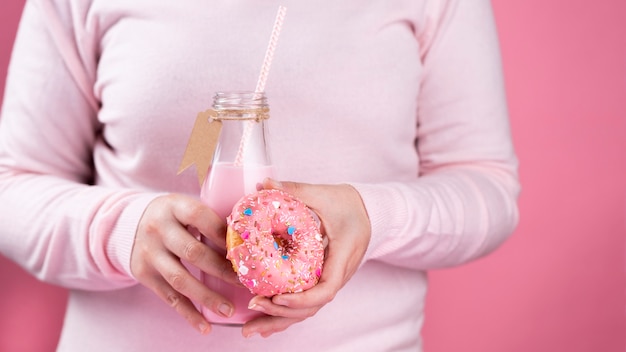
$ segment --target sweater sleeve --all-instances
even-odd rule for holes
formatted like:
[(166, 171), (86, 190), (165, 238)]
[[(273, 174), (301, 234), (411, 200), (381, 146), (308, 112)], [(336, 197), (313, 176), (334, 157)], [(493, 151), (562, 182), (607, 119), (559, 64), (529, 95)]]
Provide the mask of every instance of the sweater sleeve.
[(417, 150), (420, 160), (420, 176), (413, 182), (377, 184), (354, 184), (361, 195), (371, 221), (372, 238), (365, 260), (378, 260), (399, 266), (423, 270), (458, 265), (493, 251), (513, 232), (518, 220), (517, 198), (519, 191), (517, 163), (510, 134), (498, 41), (492, 10), (488, 0), (474, 1), (452, 0), (448, 1), (430, 0), (423, 27), (418, 31), (417, 38), (420, 45), (424, 76), (418, 101)]
[(92, 153), (94, 143), (100, 136), (100, 127), (97, 117), (98, 102), (90, 88), (93, 84), (96, 68), (96, 51), (89, 38), (79, 31), (80, 11), (63, 1), (31, 1), (26, 2), (11, 58), (0, 122), (0, 224), (0, 252), (42, 280), (65, 287), (95, 290), (113, 289), (136, 284), (129, 267), (131, 250), (138, 221), (147, 205), (157, 194), (124, 189), (114, 189), (92, 185), (94, 177)]

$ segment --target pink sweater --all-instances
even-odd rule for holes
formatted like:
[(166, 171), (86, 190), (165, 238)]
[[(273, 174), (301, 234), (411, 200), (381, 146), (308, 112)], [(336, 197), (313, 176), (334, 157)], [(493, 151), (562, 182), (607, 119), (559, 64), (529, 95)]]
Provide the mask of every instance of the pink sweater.
[(461, 264), (491, 252), (511, 234), (517, 222), (517, 164), (510, 135), (497, 38), (489, 0), (284, 1), (288, 11), (266, 88), (271, 109), (270, 148), (278, 179), (318, 183), (350, 182), (359, 190), (371, 220), (372, 239), (361, 268), (333, 300), (315, 316), (269, 338), (243, 339), (238, 328), (216, 327), (209, 336), (202, 336), (149, 290), (136, 283), (128, 265), (137, 224), (147, 204), (162, 192), (178, 192), (198, 196), (199, 188), (193, 168), (179, 176), (175, 175), (197, 112), (207, 109), (216, 90), (253, 90), (279, 3), (274, 1), (56, 0), (29, 0), (26, 5), (12, 57), (0, 123), (0, 251), (42, 280), (70, 289), (70, 298), (59, 351), (359, 351), (420, 350), (427, 270)]

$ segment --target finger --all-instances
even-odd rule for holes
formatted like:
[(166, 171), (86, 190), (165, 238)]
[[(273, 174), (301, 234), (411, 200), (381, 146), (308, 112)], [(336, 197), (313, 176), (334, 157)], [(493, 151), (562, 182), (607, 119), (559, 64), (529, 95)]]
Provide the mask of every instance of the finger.
[(272, 298), (272, 303), (279, 306), (284, 306), (293, 309), (309, 309), (313, 307), (320, 307), (332, 301), (337, 293), (348, 280), (352, 273), (347, 272), (345, 263), (354, 261), (347, 251), (336, 251), (332, 249), (337, 247), (330, 248), (326, 256), (324, 266), (320, 280), (316, 285), (309, 289), (302, 292), (296, 293), (277, 295)]
[(177, 224), (161, 230), (169, 235), (163, 237), (163, 242), (166, 248), (181, 259), (197, 267), (204, 272), (210, 275), (235, 285), (240, 285), (240, 282), (235, 272), (232, 268), (231, 262), (205, 244), (199, 241), (182, 226)]
[(311, 306), (300, 308), (293, 308), (282, 305), (277, 305), (269, 298), (261, 296), (256, 296), (251, 299), (248, 306), (249, 309), (273, 316), (280, 316), (290, 318), (297, 318), (304, 319), (313, 316), (323, 305), (316, 305), (311, 302), (306, 302)]
[[(225, 317), (230, 317), (234, 311), (233, 304), (224, 297), (208, 288), (196, 278), (182, 265), (178, 259), (170, 255), (161, 255), (154, 259), (154, 268), (161, 276), (167, 284), (167, 287), (162, 285), (158, 287), (164, 291), (160, 294), (169, 301), (170, 297), (178, 300), (173, 302), (181, 301), (179, 297), (184, 297), (196, 302), (216, 313)], [(186, 309), (185, 313), (189, 313)]]
[(295, 323), (302, 321), (302, 319), (270, 316), (262, 316), (245, 323), (242, 330), (242, 335), (247, 338), (251, 337), (257, 334), (265, 338), (275, 333), (283, 331)]
[(317, 206), (321, 203), (320, 199), (321, 193), (319, 192), (319, 188), (324, 186), (304, 183), (300, 183), (288, 181), (278, 181), (267, 177), (263, 182), (263, 188), (268, 189), (276, 189), (281, 190), (290, 194), (304, 202), (308, 206), (313, 209), (317, 209)]
[(320, 281), (317, 285), (303, 292), (278, 295), (274, 296), (271, 301), (272, 305), (269, 305), (264, 302), (260, 302), (267, 311), (266, 314), (277, 315), (294, 316), (301, 313), (289, 313), (285, 310), (282, 310), (277, 307), (284, 307), (290, 310), (301, 310), (305, 312), (309, 312), (320, 308), (333, 300), (337, 292), (342, 285), (335, 281)]
[(143, 275), (143, 279), (142, 284), (149, 288), (163, 301), (172, 307), (180, 315), (187, 320), (189, 324), (203, 334), (208, 334), (211, 330), (211, 326), (188, 298), (176, 290), (161, 276), (157, 273)]
[(218, 216), (213, 210), (201, 202), (190, 197), (179, 196), (175, 199), (172, 211), (177, 220), (183, 225), (195, 227), (199, 232), (221, 248), (226, 249), (226, 244), (225, 237), (226, 225), (225, 221)]

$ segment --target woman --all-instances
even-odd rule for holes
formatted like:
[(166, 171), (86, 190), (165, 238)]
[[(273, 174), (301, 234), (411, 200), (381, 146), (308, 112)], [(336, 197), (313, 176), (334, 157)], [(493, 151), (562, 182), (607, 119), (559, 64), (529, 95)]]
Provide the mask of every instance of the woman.
[(196, 310), (199, 304), (227, 317), (238, 307), (196, 281), (188, 270), (200, 270), (234, 284), (237, 280), (227, 261), (195, 239), (188, 229), (194, 228), (217, 245), (223, 245), (224, 221), (198, 200), (199, 187), (193, 170), (175, 176), (196, 113), (207, 109), (214, 91), (253, 89), (278, 3), (216, 1), (212, 2), (31, 0), (26, 3), (10, 66), (0, 128), (0, 221), (7, 225), (1, 230), (0, 251), (43, 280), (71, 290), (59, 351), (90, 350), (325, 350), (420, 350), (427, 270), (463, 264), (493, 251), (509, 236), (517, 223), (517, 163), (510, 136), (497, 37), (489, 1), (433, 0), (396, 1), (286, 2), (288, 10), (266, 89), (271, 105), (270, 142), (276, 180), (265, 180), (263, 188), (280, 188), (299, 197), (319, 214), (328, 242), (326, 261), (320, 284), (305, 292), (251, 300), (250, 307), (267, 314), (238, 328), (211, 324)]

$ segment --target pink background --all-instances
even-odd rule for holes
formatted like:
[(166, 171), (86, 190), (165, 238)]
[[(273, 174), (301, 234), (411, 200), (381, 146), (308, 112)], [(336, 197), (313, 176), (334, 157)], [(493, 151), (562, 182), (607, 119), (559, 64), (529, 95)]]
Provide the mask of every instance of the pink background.
[[(581, 1), (563, 0), (493, 0), (502, 44), (514, 139), (520, 159), (523, 190), (520, 200), (521, 222), (513, 237), (495, 254), (466, 266), (432, 273), (424, 335), (426, 352), (522, 352), (585, 351), (622, 352), (626, 350), (626, 57), (626, 2), (622, 0)], [(0, 351), (52, 351), (56, 345), (66, 298), (64, 291), (38, 282), (8, 261), (0, 257)], [(3, 84), (16, 26), (25, 0), (3, 0), (0, 16), (0, 77)]]

